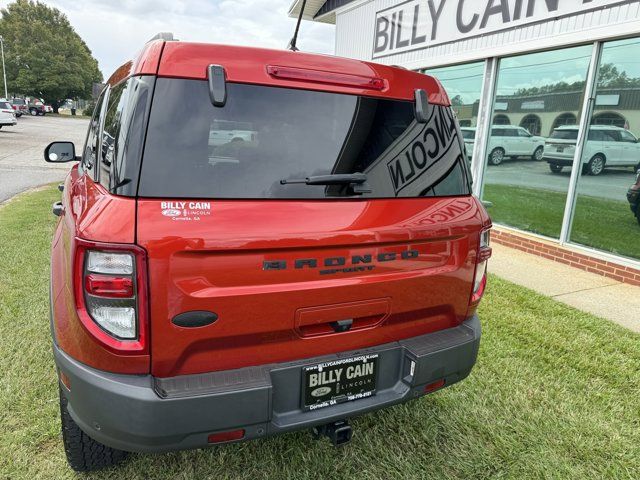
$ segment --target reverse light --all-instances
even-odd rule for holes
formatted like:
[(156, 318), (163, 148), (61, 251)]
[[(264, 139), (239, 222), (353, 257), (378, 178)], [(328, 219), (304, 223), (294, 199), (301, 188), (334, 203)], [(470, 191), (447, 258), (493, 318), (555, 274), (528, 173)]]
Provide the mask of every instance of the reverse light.
[(487, 279), (487, 260), (491, 257), (492, 251), (490, 244), (490, 230), (486, 229), (481, 232), (480, 235), (479, 247), (476, 259), (476, 263), (477, 263), (474, 277), (473, 288), (470, 304), (473, 305), (479, 303), (485, 291)]
[(146, 350), (146, 254), (141, 248), (132, 245), (100, 244), (76, 239), (75, 270), (75, 280), (76, 304), (79, 317), (86, 329), (101, 342), (114, 350), (134, 353)]
[(284, 79), (335, 85), (381, 91), (385, 89), (386, 83), (383, 78), (323, 71), (293, 67), (267, 65), (267, 73), (274, 77)]
[(133, 257), (129, 254), (111, 252), (93, 251), (88, 251), (87, 256), (86, 267), (87, 271), (95, 273), (132, 275), (134, 269), (133, 264)]

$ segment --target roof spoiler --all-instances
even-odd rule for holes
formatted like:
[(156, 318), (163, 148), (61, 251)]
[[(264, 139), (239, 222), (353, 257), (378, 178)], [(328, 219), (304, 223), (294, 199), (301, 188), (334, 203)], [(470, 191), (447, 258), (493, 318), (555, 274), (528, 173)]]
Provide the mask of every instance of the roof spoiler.
[(160, 32), (150, 39), (149, 39), (147, 43), (157, 40), (170, 41), (175, 41), (178, 39), (175, 39), (173, 33), (169, 32)]

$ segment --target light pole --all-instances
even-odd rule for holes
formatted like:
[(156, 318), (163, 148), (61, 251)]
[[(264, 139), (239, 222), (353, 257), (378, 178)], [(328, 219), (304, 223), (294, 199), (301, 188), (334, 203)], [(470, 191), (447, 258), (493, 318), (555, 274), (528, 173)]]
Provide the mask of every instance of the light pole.
[(2, 61), (3, 74), (4, 86), (5, 95), (5, 99), (8, 100), (7, 86), (6, 73), (3, 45), (3, 38), (0, 34), (0, 49)]

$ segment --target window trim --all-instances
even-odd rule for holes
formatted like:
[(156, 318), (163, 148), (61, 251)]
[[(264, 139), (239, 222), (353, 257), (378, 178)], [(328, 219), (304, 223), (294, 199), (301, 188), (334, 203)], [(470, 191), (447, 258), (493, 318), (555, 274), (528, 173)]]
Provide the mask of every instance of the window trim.
[(104, 127), (104, 123), (112, 86), (108, 85), (105, 90), (105, 98), (102, 105), (101, 109), (99, 127), (99, 134), (96, 138), (97, 143), (99, 141), (96, 146), (97, 148), (96, 168), (94, 174), (94, 180), (96, 183), (100, 183), (100, 173), (99, 162), (101, 161), (101, 157), (102, 147), (101, 149), (102, 142), (102, 138)]
[(86, 162), (86, 153), (88, 145), (89, 139), (93, 125), (94, 119), (97, 115), (98, 123), (102, 113), (102, 109), (104, 105), (104, 100), (108, 87), (105, 87), (100, 93), (96, 102), (96, 108), (99, 104), (100, 109), (94, 109), (85, 137), (83, 144), (82, 153), (82, 158), (79, 164), (79, 172), (81, 176), (88, 172), (85, 166)]

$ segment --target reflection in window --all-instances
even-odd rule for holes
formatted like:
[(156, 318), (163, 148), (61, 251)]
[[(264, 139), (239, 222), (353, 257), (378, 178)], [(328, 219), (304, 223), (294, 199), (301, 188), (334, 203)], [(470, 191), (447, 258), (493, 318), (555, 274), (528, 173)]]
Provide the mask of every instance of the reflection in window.
[(577, 125), (577, 118), (575, 114), (571, 113), (564, 113), (559, 115), (558, 115), (554, 121), (551, 129), (551, 133), (558, 127), (566, 125)]
[(537, 115), (532, 114), (524, 117), (520, 123), (520, 126), (524, 128), (533, 135), (540, 135), (541, 131), (541, 118)]
[[(489, 139), (483, 198), (491, 203), (489, 212), (495, 222), (551, 237), (559, 237), (569, 184), (573, 136), (577, 131), (555, 131), (565, 125), (575, 124), (579, 117), (592, 50), (592, 45), (512, 57), (500, 60), (494, 103), (493, 122), (500, 126)], [(551, 153), (567, 163), (551, 165), (546, 161)]]
[(579, 179), (577, 199), (570, 238), (573, 242), (640, 260), (640, 210), (638, 206), (640, 195), (630, 195), (627, 200), (627, 192), (639, 191), (638, 187), (631, 188), (636, 181), (636, 172), (640, 166), (640, 144), (637, 139), (640, 134), (640, 64), (637, 59), (640, 40), (636, 38), (604, 43), (598, 74), (594, 108), (588, 140), (585, 144), (582, 159), (582, 174)]
[(615, 126), (621, 128), (626, 128), (627, 122), (625, 118), (621, 115), (615, 112), (607, 112), (594, 115), (592, 122), (593, 125), (610, 125)]
[(484, 74), (484, 62), (467, 64), (421, 71), (435, 77), (443, 84), (451, 100), (453, 110), (461, 126), (469, 129), (464, 134), (468, 160), (470, 161), (474, 146), (475, 136), (475, 128), (478, 122), (479, 104)]

